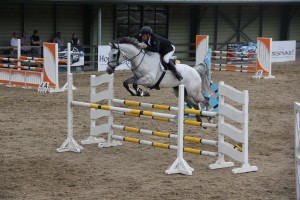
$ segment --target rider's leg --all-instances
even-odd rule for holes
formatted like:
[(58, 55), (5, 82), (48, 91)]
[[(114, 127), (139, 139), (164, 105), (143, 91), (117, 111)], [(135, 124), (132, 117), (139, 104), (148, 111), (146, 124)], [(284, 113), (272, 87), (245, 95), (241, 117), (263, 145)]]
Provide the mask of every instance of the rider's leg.
[(178, 80), (179, 81), (181, 81), (183, 78), (180, 73), (176, 70), (175, 63), (174, 65), (173, 61), (170, 60), (168, 64), (169, 68), (169, 71), (170, 69)]
[(176, 70), (176, 66), (175, 65), (170, 59), (170, 58), (173, 54), (175, 52), (175, 48), (172, 44), (173, 49), (174, 50), (170, 52), (165, 55), (164, 55), (163, 59), (165, 63), (167, 63), (169, 67), (169, 70), (171, 70), (175, 76), (180, 82), (183, 78), (180, 73)]

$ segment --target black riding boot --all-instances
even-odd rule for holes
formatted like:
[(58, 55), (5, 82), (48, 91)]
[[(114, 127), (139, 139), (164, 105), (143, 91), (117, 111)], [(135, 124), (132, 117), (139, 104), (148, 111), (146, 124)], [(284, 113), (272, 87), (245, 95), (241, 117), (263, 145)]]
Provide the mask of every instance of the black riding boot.
[(175, 64), (170, 60), (168, 64), (169, 67), (169, 71), (170, 69), (178, 80), (179, 81), (181, 81), (183, 78), (180, 73), (176, 70)]

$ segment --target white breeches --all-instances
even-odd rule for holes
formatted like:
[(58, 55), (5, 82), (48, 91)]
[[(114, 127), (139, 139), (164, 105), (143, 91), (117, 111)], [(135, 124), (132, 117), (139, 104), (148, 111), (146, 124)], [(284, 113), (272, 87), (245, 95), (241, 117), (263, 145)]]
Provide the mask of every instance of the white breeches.
[(169, 63), (170, 57), (174, 54), (175, 50), (175, 46), (174, 45), (170, 45), (173, 47), (173, 51), (171, 51), (165, 55), (164, 55), (163, 59), (165, 63)]

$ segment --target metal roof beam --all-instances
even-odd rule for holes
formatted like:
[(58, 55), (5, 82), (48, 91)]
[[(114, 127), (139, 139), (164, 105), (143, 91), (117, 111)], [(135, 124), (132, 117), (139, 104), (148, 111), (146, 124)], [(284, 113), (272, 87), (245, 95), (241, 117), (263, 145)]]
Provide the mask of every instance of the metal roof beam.
[(246, 0), (10, 0), (10, 2), (25, 3), (33, 2), (56, 3), (62, 2), (63, 3), (82, 3), (87, 4), (91, 3), (110, 4), (128, 3), (137, 4), (143, 4), (147, 3), (152, 4), (254, 4), (252, 3), (261, 4), (275, 4), (273, 3), (280, 4), (286, 4), (295, 3), (299, 4), (300, 2), (299, 0)]

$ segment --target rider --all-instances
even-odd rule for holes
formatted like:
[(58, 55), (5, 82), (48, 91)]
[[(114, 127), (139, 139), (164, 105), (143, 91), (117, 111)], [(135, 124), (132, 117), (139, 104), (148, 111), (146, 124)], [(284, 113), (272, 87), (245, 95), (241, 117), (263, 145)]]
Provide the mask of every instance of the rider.
[(180, 82), (183, 78), (180, 73), (176, 70), (175, 64), (170, 60), (171, 55), (172, 56), (175, 51), (175, 47), (169, 40), (158, 35), (153, 33), (151, 28), (147, 26), (145, 26), (141, 29), (140, 34), (141, 37), (142, 35), (142, 39), (145, 44), (144, 48), (149, 51), (154, 52), (158, 52), (162, 56), (165, 63), (168, 64), (169, 69), (173, 72), (176, 78), (177, 78)]

